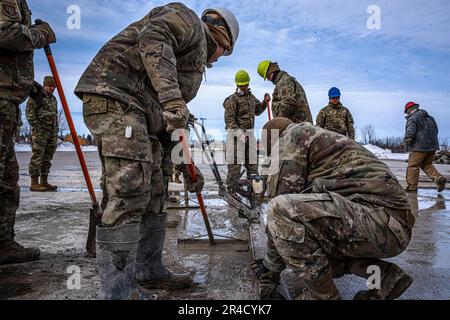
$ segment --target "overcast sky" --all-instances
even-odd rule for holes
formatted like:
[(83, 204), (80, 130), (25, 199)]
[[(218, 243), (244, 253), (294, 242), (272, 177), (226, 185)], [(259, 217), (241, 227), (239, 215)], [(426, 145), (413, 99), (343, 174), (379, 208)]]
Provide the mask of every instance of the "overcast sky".
[[(240, 23), (241, 33), (232, 56), (221, 58), (215, 66), (207, 71), (206, 78), (197, 96), (188, 107), (198, 117), (207, 117), (207, 130), (217, 137), (223, 136), (224, 128), (222, 102), (235, 91), (234, 75), (240, 68), (250, 72), (252, 92), (261, 100), (265, 92), (272, 93), (274, 86), (269, 82), (265, 82), (257, 75), (256, 68), (261, 60), (268, 59), (277, 62), (300, 82), (305, 89), (314, 119), (322, 107), (328, 103), (327, 92), (330, 87), (335, 86), (341, 88), (343, 104), (349, 108), (353, 114), (357, 129), (369, 124), (375, 125), (377, 136), (403, 136), (405, 120), (402, 107), (411, 100), (419, 103), (437, 119), (441, 136), (450, 136), (450, 1), (442, 0), (419, 1), (391, 0), (302, 1), (298, 0), (233, 1), (219, 0), (214, 1), (196, 0), (183, 2), (199, 14), (207, 7), (225, 7), (235, 12)], [(53, 45), (54, 55), (79, 134), (88, 133), (81, 116), (81, 103), (73, 93), (74, 88), (84, 70), (104, 43), (128, 25), (144, 16), (154, 7), (167, 3), (166, 1), (122, 0), (28, 0), (34, 18), (48, 21), (56, 31), (58, 42)], [(40, 49), (35, 54), (36, 79), (40, 82), (49, 70), (44, 54)], [(72, 30), (67, 27), (67, 20), (72, 15), (66, 11), (74, 4), (81, 8), (81, 28)], [(373, 22), (372, 5), (379, 7), (381, 24), (379, 29), (368, 29), (368, 21)], [(267, 112), (257, 119), (257, 128), (261, 127), (267, 120)]]

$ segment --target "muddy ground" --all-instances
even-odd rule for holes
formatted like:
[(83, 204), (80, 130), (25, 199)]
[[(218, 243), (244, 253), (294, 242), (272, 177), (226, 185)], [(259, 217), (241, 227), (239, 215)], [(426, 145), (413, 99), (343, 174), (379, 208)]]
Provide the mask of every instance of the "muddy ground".
[[(17, 216), (16, 228), (17, 240), (27, 246), (38, 246), (42, 251), (41, 259), (34, 262), (0, 267), (0, 299), (81, 299), (85, 300), (96, 299), (99, 283), (95, 268), (95, 260), (83, 257), (89, 218), (90, 199), (74, 152), (56, 152), (50, 182), (59, 185), (59, 192), (47, 193), (30, 193), (28, 187), (30, 182), (27, 169), (30, 153), (18, 153), (20, 168), (21, 203)], [(252, 256), (246, 241), (248, 237), (246, 219), (239, 218), (236, 211), (218, 198), (216, 185), (212, 174), (207, 165), (200, 165), (201, 170), (206, 174), (205, 201), (216, 238), (221, 239), (220, 235), (241, 240), (229, 240), (210, 248), (206, 240), (195, 243), (185, 240), (206, 234), (199, 209), (170, 209), (164, 257), (166, 265), (174, 272), (189, 272), (196, 283), (195, 287), (177, 292), (151, 291), (157, 299), (234, 299), (239, 300), (256, 299), (253, 273), (251, 269)], [(414, 278), (414, 283), (401, 299), (450, 299), (450, 193), (448, 189), (439, 196), (434, 189), (428, 189), (433, 185), (428, 178), (422, 177), (420, 190), (417, 197), (411, 197), (411, 203), (416, 209), (417, 218), (411, 243), (404, 253), (392, 260), (397, 263)], [(356, 292), (365, 289), (365, 281), (352, 276), (346, 276), (336, 281), (344, 299), (351, 299)], [(101, 197), (99, 187), (100, 164), (96, 152), (87, 152), (86, 158), (97, 191)], [(401, 161), (386, 161), (401, 181), (405, 179), (406, 163)], [(73, 288), (74, 270), (80, 270), (80, 287)], [(450, 177), (450, 166), (438, 165), (438, 169)], [(181, 185), (171, 184), (171, 190), (182, 190)], [(179, 207), (184, 205), (183, 196), (181, 192)], [(196, 206), (195, 199), (191, 196), (190, 206)], [(226, 166), (221, 166), (222, 174), (225, 178)]]

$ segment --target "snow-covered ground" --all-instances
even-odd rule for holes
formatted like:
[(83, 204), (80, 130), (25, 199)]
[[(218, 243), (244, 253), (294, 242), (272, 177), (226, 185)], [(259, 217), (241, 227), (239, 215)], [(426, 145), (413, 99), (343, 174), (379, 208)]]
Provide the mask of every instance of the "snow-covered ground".
[[(75, 147), (72, 143), (66, 142), (64, 143), (60, 143), (57, 148), (57, 151), (70, 152), (71, 152), (75, 151)], [(15, 144), (15, 151), (18, 152), (31, 152), (31, 145), (27, 144)], [(97, 147), (95, 146), (83, 146), (82, 149), (85, 152), (97, 152)]]
[[(392, 153), (392, 151), (388, 149), (383, 149), (373, 145), (369, 144), (363, 146), (370, 151), (380, 159), (387, 160), (408, 160), (408, 153)], [(71, 143), (66, 142), (58, 145), (57, 151), (61, 151), (66, 152), (75, 151), (75, 146)], [(27, 144), (15, 144), (15, 152), (31, 152), (31, 145)], [(97, 146), (83, 146), (82, 148), (84, 152), (97, 152)], [(192, 150), (202, 154), (201, 148), (195, 148)], [(217, 148), (215, 151), (219, 151)]]
[(392, 151), (388, 149), (383, 149), (379, 147), (369, 144), (363, 146), (367, 149), (380, 159), (387, 160), (408, 160), (408, 153), (392, 153)]

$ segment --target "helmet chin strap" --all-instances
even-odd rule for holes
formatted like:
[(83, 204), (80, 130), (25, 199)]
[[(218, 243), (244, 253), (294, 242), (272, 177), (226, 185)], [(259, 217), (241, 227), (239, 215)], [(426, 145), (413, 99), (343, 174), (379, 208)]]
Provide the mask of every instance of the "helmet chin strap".
[(238, 96), (244, 96), (250, 93), (250, 88), (248, 88), (247, 92), (245, 92), (238, 87), (237, 86), (236, 92)]

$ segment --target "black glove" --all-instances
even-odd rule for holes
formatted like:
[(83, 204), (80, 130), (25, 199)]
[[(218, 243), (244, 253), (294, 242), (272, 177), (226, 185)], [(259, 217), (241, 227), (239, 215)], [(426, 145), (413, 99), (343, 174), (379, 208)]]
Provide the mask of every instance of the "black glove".
[(186, 184), (188, 191), (194, 193), (201, 192), (203, 188), (204, 184), (204, 178), (202, 174), (199, 169), (195, 166), (194, 165), (196, 175), (197, 177), (197, 181), (193, 182), (192, 178), (189, 171), (189, 167), (188, 165), (184, 165), (179, 169), (181, 173), (182, 172), (184, 180)]
[(45, 37), (46, 41), (46, 45), (48, 45), (56, 42), (56, 36), (54, 32), (50, 26), (47, 22), (42, 21), (42, 22), (32, 27), (40, 31)]
[(32, 88), (29, 95), (33, 100), (37, 100), (35, 99), (40, 96), (45, 94), (43, 86), (39, 83), (35, 81), (34, 81), (32, 85)]
[(255, 272), (255, 274), (258, 280), (263, 280), (261, 279), (266, 278), (265, 275), (272, 273), (270, 269), (266, 268), (264, 264), (263, 265), (263, 260), (260, 260), (251, 265)]
[(195, 123), (195, 121), (199, 120), (191, 113), (190, 112), (188, 119), (188, 124), (190, 125), (194, 125)]

